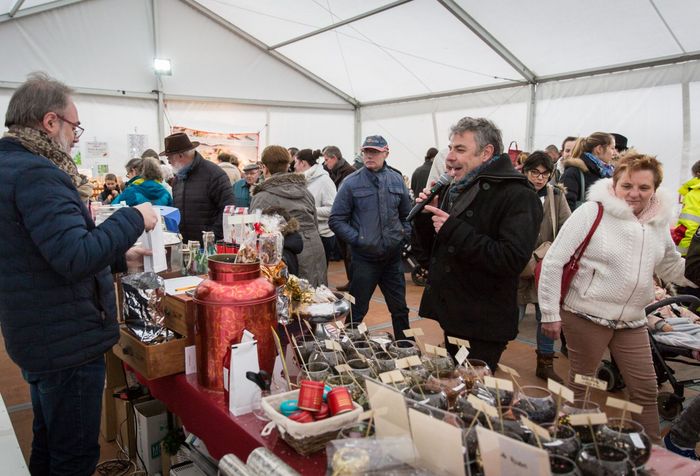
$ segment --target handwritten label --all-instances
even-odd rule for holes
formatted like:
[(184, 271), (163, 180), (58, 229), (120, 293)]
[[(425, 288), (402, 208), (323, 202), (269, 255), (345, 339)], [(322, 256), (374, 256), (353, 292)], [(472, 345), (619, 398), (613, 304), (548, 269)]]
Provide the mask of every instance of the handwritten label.
[(549, 431), (528, 419), (527, 417), (522, 417), (521, 422), (529, 429), (540, 437), (548, 440), (552, 438), (552, 436)]
[(472, 394), (469, 394), (467, 398), (468, 402), (477, 410), (480, 411), (493, 418), (497, 418), (499, 415), (498, 411), (496, 408)]
[(476, 430), (478, 443), (485, 475), (547, 475), (551, 474), (548, 452), (544, 450), (513, 439), (477, 425)]
[(401, 358), (403, 359), (399, 359), (395, 360), (395, 364), (398, 369), (402, 369), (410, 367), (409, 366), (408, 359), (406, 358)]
[(425, 352), (429, 354), (432, 354), (438, 356), (447, 357), (447, 349), (429, 344), (425, 344)]
[(394, 370), (392, 371), (386, 372), (379, 374), (380, 379), (385, 383), (396, 383), (404, 381), (404, 377), (400, 370)]
[(582, 375), (580, 374), (576, 374), (574, 379), (575, 383), (589, 387), (594, 388), (605, 391), (607, 390), (607, 382), (601, 380), (594, 377)]
[(469, 353), (468, 349), (464, 346), (461, 346), (455, 357), (458, 364), (460, 365), (464, 364), (464, 363), (468, 357)]
[(345, 323), (342, 321), (339, 320), (335, 321), (335, 326), (339, 329), (344, 329), (345, 327)]
[(367, 331), (368, 330), (366, 325), (367, 324), (361, 323), (357, 326), (357, 329), (360, 333), (365, 334)]
[(416, 328), (412, 329), (407, 329), (403, 331), (405, 336), (408, 337), (417, 337), (422, 336), (424, 335), (424, 331), (420, 328)]
[(494, 388), (498, 390), (513, 391), (513, 385), (512, 381), (503, 379), (488, 376), (484, 377), (484, 385), (490, 388)]
[(565, 400), (571, 402), (574, 400), (574, 395), (573, 391), (555, 381), (551, 379), (548, 379), (548, 388), (555, 396), (559, 396)]
[(406, 357), (408, 363), (410, 367), (418, 366), (422, 366), (422, 362), (418, 356), (414, 355)]
[(343, 294), (343, 298), (350, 302), (351, 304), (355, 304), (355, 298), (350, 294), (346, 292), (344, 293)]
[(339, 364), (334, 367), (338, 373), (351, 372), (351, 369), (349, 365), (345, 364)]
[(520, 377), (520, 374), (514, 369), (505, 365), (499, 363), (498, 366), (500, 370), (511, 375), (515, 377)]
[(607, 424), (607, 416), (603, 413), (583, 413), (579, 414), (575, 414), (569, 415), (569, 423), (573, 426), (589, 426), (603, 424)]
[(625, 400), (618, 399), (611, 397), (607, 397), (606, 405), (611, 407), (616, 408), (638, 414), (642, 413), (643, 408), (641, 406)]
[(325, 341), (325, 346), (327, 350), (336, 351), (342, 351), (342, 348), (338, 342), (333, 340), (327, 339)]

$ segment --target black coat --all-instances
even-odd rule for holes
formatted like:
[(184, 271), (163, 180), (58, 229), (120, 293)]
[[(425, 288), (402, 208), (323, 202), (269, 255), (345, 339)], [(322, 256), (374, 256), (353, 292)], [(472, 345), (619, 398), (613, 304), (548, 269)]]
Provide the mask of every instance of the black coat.
[(700, 228), (692, 238), (686, 258), (685, 277), (700, 287)]
[[(566, 196), (569, 207), (572, 212), (579, 206), (586, 201), (586, 193), (594, 183), (602, 177), (597, 171), (597, 169), (587, 157), (575, 158), (566, 159), (564, 163), (565, 170), (561, 176), (561, 182), (566, 190)], [(584, 190), (581, 190), (581, 177), (583, 177)]]
[(180, 210), (181, 218), (179, 229), (185, 243), (190, 240), (202, 241), (202, 231), (214, 231), (217, 240), (223, 239), (223, 228), (222, 219), (225, 205), (234, 205), (233, 190), (228, 177), (224, 170), (217, 165), (205, 159), (197, 152), (190, 171), (184, 178), (176, 176), (173, 185), (173, 205)]
[(35, 372), (52, 371), (78, 366), (100, 357), (117, 342), (119, 335), (114, 287), (110, 266), (119, 263), (125, 268), (124, 254), (143, 232), (145, 222), (137, 209), (129, 207), (120, 209), (96, 228), (70, 177), (46, 158), (33, 154), (11, 138), (0, 139), (0, 270), (0, 322), (7, 352), (12, 360), (24, 370)]
[(518, 325), (517, 292), (519, 276), (530, 258), (537, 238), (543, 214), (541, 201), (525, 176), (514, 169), (507, 155), (503, 155), (479, 173), (469, 188), (460, 194), (449, 211), (450, 216), (436, 236), (432, 252), (428, 282), (421, 301), (419, 315), (436, 319), (447, 334), (488, 341), (503, 342), (516, 338)]
[(352, 165), (348, 164), (345, 159), (340, 158), (333, 169), (329, 170), (324, 165), (324, 169), (328, 172), (336, 187), (338, 189), (343, 180), (349, 175), (355, 172), (356, 170)]

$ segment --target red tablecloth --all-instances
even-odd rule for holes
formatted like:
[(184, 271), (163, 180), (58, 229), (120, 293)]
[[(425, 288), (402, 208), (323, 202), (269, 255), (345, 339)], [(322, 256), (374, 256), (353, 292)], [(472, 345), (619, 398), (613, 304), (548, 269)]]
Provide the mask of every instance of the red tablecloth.
[[(222, 393), (208, 391), (197, 383), (196, 374), (179, 374), (149, 381), (139, 375), (139, 380), (150, 389), (152, 395), (166, 404), (169, 411), (179, 416), (186, 428), (203, 440), (213, 458), (219, 459), (226, 454), (233, 453), (245, 462), (250, 452), (260, 446), (267, 447), (294, 469), (305, 475), (324, 475), (326, 471), (326, 457), (323, 451), (309, 457), (299, 455), (281, 439), (276, 431), (266, 438), (259, 435), (265, 423), (251, 414), (236, 417), (229, 413)], [(663, 448), (654, 446), (651, 458), (646, 466), (651, 474), (681, 476), (700, 476), (700, 463), (679, 456), (669, 452)]]
[(250, 452), (261, 446), (268, 448), (293, 468), (305, 475), (323, 475), (326, 471), (326, 457), (324, 451), (308, 457), (301, 456), (285, 443), (276, 431), (266, 438), (259, 435), (266, 423), (258, 419), (252, 414), (236, 417), (229, 413), (223, 393), (209, 391), (197, 383), (196, 374), (179, 374), (153, 380), (147, 380), (139, 375), (139, 380), (150, 389), (151, 394), (166, 405), (169, 411), (177, 415), (182, 421), (187, 430), (198, 436), (206, 445), (212, 457), (219, 459), (226, 454), (233, 453), (245, 462)]

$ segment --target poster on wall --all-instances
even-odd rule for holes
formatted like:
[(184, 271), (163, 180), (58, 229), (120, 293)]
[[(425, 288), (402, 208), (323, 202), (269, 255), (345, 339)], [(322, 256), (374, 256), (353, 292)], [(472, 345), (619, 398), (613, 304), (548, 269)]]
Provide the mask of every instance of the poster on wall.
[(86, 158), (92, 160), (105, 160), (109, 157), (108, 142), (92, 141), (90, 142), (86, 142)]
[(202, 156), (209, 160), (215, 159), (219, 153), (224, 152), (230, 153), (236, 155), (239, 160), (239, 168), (247, 164), (256, 162), (258, 157), (259, 137), (259, 133), (221, 133), (204, 131), (178, 126), (174, 126), (171, 131), (172, 133), (185, 132), (191, 140), (200, 142), (200, 146), (196, 149)]
[(128, 149), (127, 156), (128, 158), (132, 158), (141, 157), (141, 155), (146, 149), (147, 139), (147, 135), (143, 134), (127, 134), (127, 145)]

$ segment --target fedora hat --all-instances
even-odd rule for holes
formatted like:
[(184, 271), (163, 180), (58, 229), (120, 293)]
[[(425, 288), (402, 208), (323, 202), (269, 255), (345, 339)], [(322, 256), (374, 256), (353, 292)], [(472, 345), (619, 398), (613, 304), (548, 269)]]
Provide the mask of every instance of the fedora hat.
[(197, 141), (191, 142), (188, 136), (184, 133), (180, 132), (168, 136), (164, 139), (165, 149), (164, 151), (160, 152), (159, 156), (167, 156), (185, 152), (194, 149), (201, 144)]

